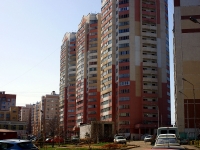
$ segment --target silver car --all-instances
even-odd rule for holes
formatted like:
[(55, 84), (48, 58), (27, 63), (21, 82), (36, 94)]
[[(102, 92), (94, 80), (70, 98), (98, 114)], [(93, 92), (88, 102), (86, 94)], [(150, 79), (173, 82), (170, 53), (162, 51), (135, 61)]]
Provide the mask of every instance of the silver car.
[(119, 143), (126, 144), (126, 138), (125, 138), (122, 136), (115, 136), (114, 141), (114, 143)]
[(175, 134), (160, 134), (157, 138), (155, 144), (155, 146), (151, 148), (154, 149), (172, 149), (181, 150), (186, 148), (182, 147), (181, 147), (179, 142), (178, 139), (177, 139)]

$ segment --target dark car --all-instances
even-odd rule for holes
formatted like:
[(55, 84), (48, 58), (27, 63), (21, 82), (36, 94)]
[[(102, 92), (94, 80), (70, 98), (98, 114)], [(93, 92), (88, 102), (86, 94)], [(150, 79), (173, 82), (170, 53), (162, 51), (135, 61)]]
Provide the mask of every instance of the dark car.
[(71, 142), (77, 144), (75, 143), (79, 143), (80, 140), (79, 137), (72, 137)]
[(13, 139), (8, 139), (4, 140), (0, 140), (0, 150), (39, 150), (39, 148), (38, 148), (29, 140)]

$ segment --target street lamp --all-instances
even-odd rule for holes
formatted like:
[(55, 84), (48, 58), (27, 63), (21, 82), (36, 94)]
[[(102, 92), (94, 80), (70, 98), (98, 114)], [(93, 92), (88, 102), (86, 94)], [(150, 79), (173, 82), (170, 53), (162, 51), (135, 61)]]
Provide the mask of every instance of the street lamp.
[(190, 16), (190, 19), (192, 22), (200, 24), (200, 23), (197, 19), (192, 16)]
[(179, 91), (179, 93), (180, 93), (186, 97), (187, 99), (187, 126), (189, 130), (189, 116), (188, 103), (188, 98), (183, 92)]
[(190, 82), (184, 78), (182, 78), (182, 80), (187, 82), (192, 85), (193, 89), (193, 93), (194, 103), (193, 101), (194, 105), (194, 121), (195, 135), (195, 141), (196, 139), (196, 108), (195, 104), (196, 106), (195, 99), (195, 92), (194, 85)]

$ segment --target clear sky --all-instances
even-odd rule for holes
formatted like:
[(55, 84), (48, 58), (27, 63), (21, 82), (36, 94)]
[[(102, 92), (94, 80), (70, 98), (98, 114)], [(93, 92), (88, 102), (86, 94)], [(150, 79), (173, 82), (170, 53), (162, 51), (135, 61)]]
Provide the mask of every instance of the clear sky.
[[(17, 106), (23, 106), (26, 104), (33, 104), (40, 100), (43, 95), (49, 94), (53, 91), (59, 92), (59, 76), (60, 54), (60, 49), (63, 37), (66, 32), (76, 32), (83, 15), (87, 15), (89, 13), (96, 13), (100, 12), (101, 6), (101, 0), (28, 0), (3, 0), (0, 5), (0, 91), (4, 91), (8, 94), (17, 94)], [(172, 32), (173, 0), (169, 0), (169, 21), (170, 43), (171, 86), (172, 122), (174, 124), (174, 81), (173, 73), (174, 75), (173, 66), (173, 43), (172, 45), (173, 37)]]

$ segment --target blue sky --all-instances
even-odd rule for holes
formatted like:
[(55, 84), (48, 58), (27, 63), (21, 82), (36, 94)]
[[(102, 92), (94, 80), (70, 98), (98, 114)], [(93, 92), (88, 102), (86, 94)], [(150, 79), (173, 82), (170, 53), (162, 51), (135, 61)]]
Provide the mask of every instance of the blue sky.
[[(59, 94), (59, 79), (60, 47), (62, 43), (62, 38), (66, 32), (75, 32), (77, 29), (83, 15), (87, 15), (89, 13), (96, 13), (100, 12), (101, 6), (101, 0), (34, 0), (30, 1), (24, 0), (3, 0), (0, 5), (0, 71), (0, 91), (6, 91), (7, 94), (17, 94), (17, 105), (22, 106), (35, 103), (40, 100), (43, 95), (52, 93), (50, 91), (55, 91)], [(174, 101), (173, 62), (173, 52), (172, 37), (173, 39), (172, 30), (173, 0), (169, 0), (169, 17), (170, 45), (171, 83), (172, 117), (172, 123), (174, 123)]]

